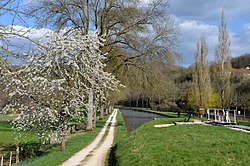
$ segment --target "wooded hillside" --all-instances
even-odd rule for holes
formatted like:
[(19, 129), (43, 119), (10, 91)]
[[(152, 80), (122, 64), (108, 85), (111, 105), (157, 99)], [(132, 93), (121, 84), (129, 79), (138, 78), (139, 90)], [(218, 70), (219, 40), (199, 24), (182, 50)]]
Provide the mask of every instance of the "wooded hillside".
[(243, 68), (250, 67), (250, 53), (247, 53), (238, 57), (232, 58), (232, 67), (235, 68)]

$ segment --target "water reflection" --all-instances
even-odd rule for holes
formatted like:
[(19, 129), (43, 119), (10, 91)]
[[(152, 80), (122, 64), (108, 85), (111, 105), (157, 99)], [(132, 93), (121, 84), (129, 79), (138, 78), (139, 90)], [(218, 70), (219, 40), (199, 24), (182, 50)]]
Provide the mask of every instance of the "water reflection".
[(148, 122), (154, 119), (155, 118), (166, 118), (166, 116), (156, 114), (152, 113), (142, 112), (136, 111), (129, 109), (120, 109), (121, 112), (126, 126), (128, 132), (130, 132), (139, 127), (143, 124)]

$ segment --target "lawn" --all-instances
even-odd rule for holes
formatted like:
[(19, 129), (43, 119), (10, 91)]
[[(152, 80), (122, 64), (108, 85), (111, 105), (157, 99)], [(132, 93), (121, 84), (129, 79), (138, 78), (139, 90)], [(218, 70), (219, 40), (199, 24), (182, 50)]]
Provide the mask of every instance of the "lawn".
[(173, 165), (200, 165), (198, 166), (207, 165), (250, 165), (250, 134), (237, 131), (217, 126), (193, 125), (184, 125), (172, 126), (164, 128), (154, 128), (153, 124), (170, 123), (184, 119), (174, 119), (171, 118), (167, 119), (162, 119), (153, 121), (143, 125), (141, 127), (134, 131), (126, 137), (121, 137), (123, 132), (117, 132), (119, 136), (116, 139), (117, 143), (116, 158), (118, 165), (123, 166), (131, 165), (136, 166), (149, 166), (156, 165), (160, 166)]

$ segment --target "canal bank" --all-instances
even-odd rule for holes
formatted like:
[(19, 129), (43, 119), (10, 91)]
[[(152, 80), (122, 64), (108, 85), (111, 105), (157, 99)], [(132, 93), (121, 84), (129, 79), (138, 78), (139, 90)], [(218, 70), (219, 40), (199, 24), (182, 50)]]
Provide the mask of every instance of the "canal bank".
[[(168, 112), (156, 111), (149, 109), (145, 108), (133, 107), (118, 107), (120, 110), (125, 109), (137, 111), (142, 112), (152, 113), (165, 116), (170, 118), (174, 118), (178, 117), (178, 113), (176, 112)], [(181, 113), (181, 115), (184, 115), (184, 113)]]
[[(120, 114), (118, 118), (117, 129), (115, 141), (115, 145), (112, 152), (113, 157), (112, 161), (114, 161), (112, 165), (118, 165), (122, 166), (133, 165), (193, 165), (197, 166), (204, 165), (249, 165), (250, 161), (249, 144), (248, 140), (250, 135), (246, 133), (231, 130), (220, 126), (192, 125), (179, 125), (162, 128), (155, 128), (154, 125), (159, 124), (174, 124), (172, 122), (183, 121), (183, 118), (170, 118), (158, 119), (145, 124), (140, 127), (129, 134), (126, 131), (125, 125)], [(234, 154), (238, 157), (231, 161), (232, 154)]]
[(167, 118), (169, 116), (153, 113), (144, 111), (137, 109), (138, 110), (127, 108), (120, 108), (120, 112), (122, 113), (122, 116), (126, 126), (127, 130), (129, 133), (136, 129), (145, 123), (147, 123), (155, 119), (163, 118)]

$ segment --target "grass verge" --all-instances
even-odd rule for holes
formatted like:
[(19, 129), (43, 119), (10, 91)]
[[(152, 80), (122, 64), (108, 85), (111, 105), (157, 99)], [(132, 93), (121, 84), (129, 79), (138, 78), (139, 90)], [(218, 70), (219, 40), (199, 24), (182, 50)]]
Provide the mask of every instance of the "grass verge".
[(104, 117), (106, 118), (103, 120), (98, 120), (96, 129), (92, 131), (79, 133), (72, 136), (71, 137), (66, 143), (64, 151), (60, 151), (59, 148), (56, 149), (45, 156), (32, 160), (28, 161), (24, 161), (19, 163), (18, 166), (49, 166), (47, 165), (53, 166), (57, 166), (59, 165), (65, 161), (77, 152), (84, 148), (85, 147), (93, 141), (100, 131), (104, 125), (108, 117)]
[[(135, 109), (134, 110), (145, 112), (154, 113), (161, 115), (163, 115), (173, 118), (178, 117), (178, 113), (176, 112), (171, 112), (157, 111), (145, 108), (130, 107), (132, 108), (128, 107), (131, 109)], [(180, 113), (180, 118), (187, 118), (189, 116), (188, 113)]]
[(156, 165), (160, 166), (175, 165), (200, 165), (198, 166), (207, 165), (250, 165), (250, 134), (237, 131), (218, 126), (192, 125), (184, 125), (172, 126), (164, 128), (154, 128), (153, 124), (171, 123), (182, 120), (184, 119), (173, 119), (170, 118), (166, 119), (159, 119), (145, 124), (134, 131), (125, 138), (120, 139), (121, 134), (118, 133), (116, 140), (119, 141), (116, 152), (117, 161), (120, 166), (135, 165), (143, 165), (147, 166)]
[(250, 121), (238, 120), (237, 119), (237, 124), (245, 126), (250, 126)]
[(122, 115), (120, 111), (118, 111), (117, 114), (117, 119), (115, 135), (114, 141), (113, 145), (110, 150), (109, 153), (108, 157), (105, 162), (105, 165), (112, 166), (114, 166), (118, 164), (117, 161), (116, 152), (117, 148), (122, 140), (124, 140), (128, 134)]
[(117, 143), (121, 142), (124, 138), (125, 139), (128, 134), (125, 124), (123, 120), (123, 119), (122, 115), (120, 111), (118, 111), (117, 116), (117, 125), (116, 129), (114, 142)]

